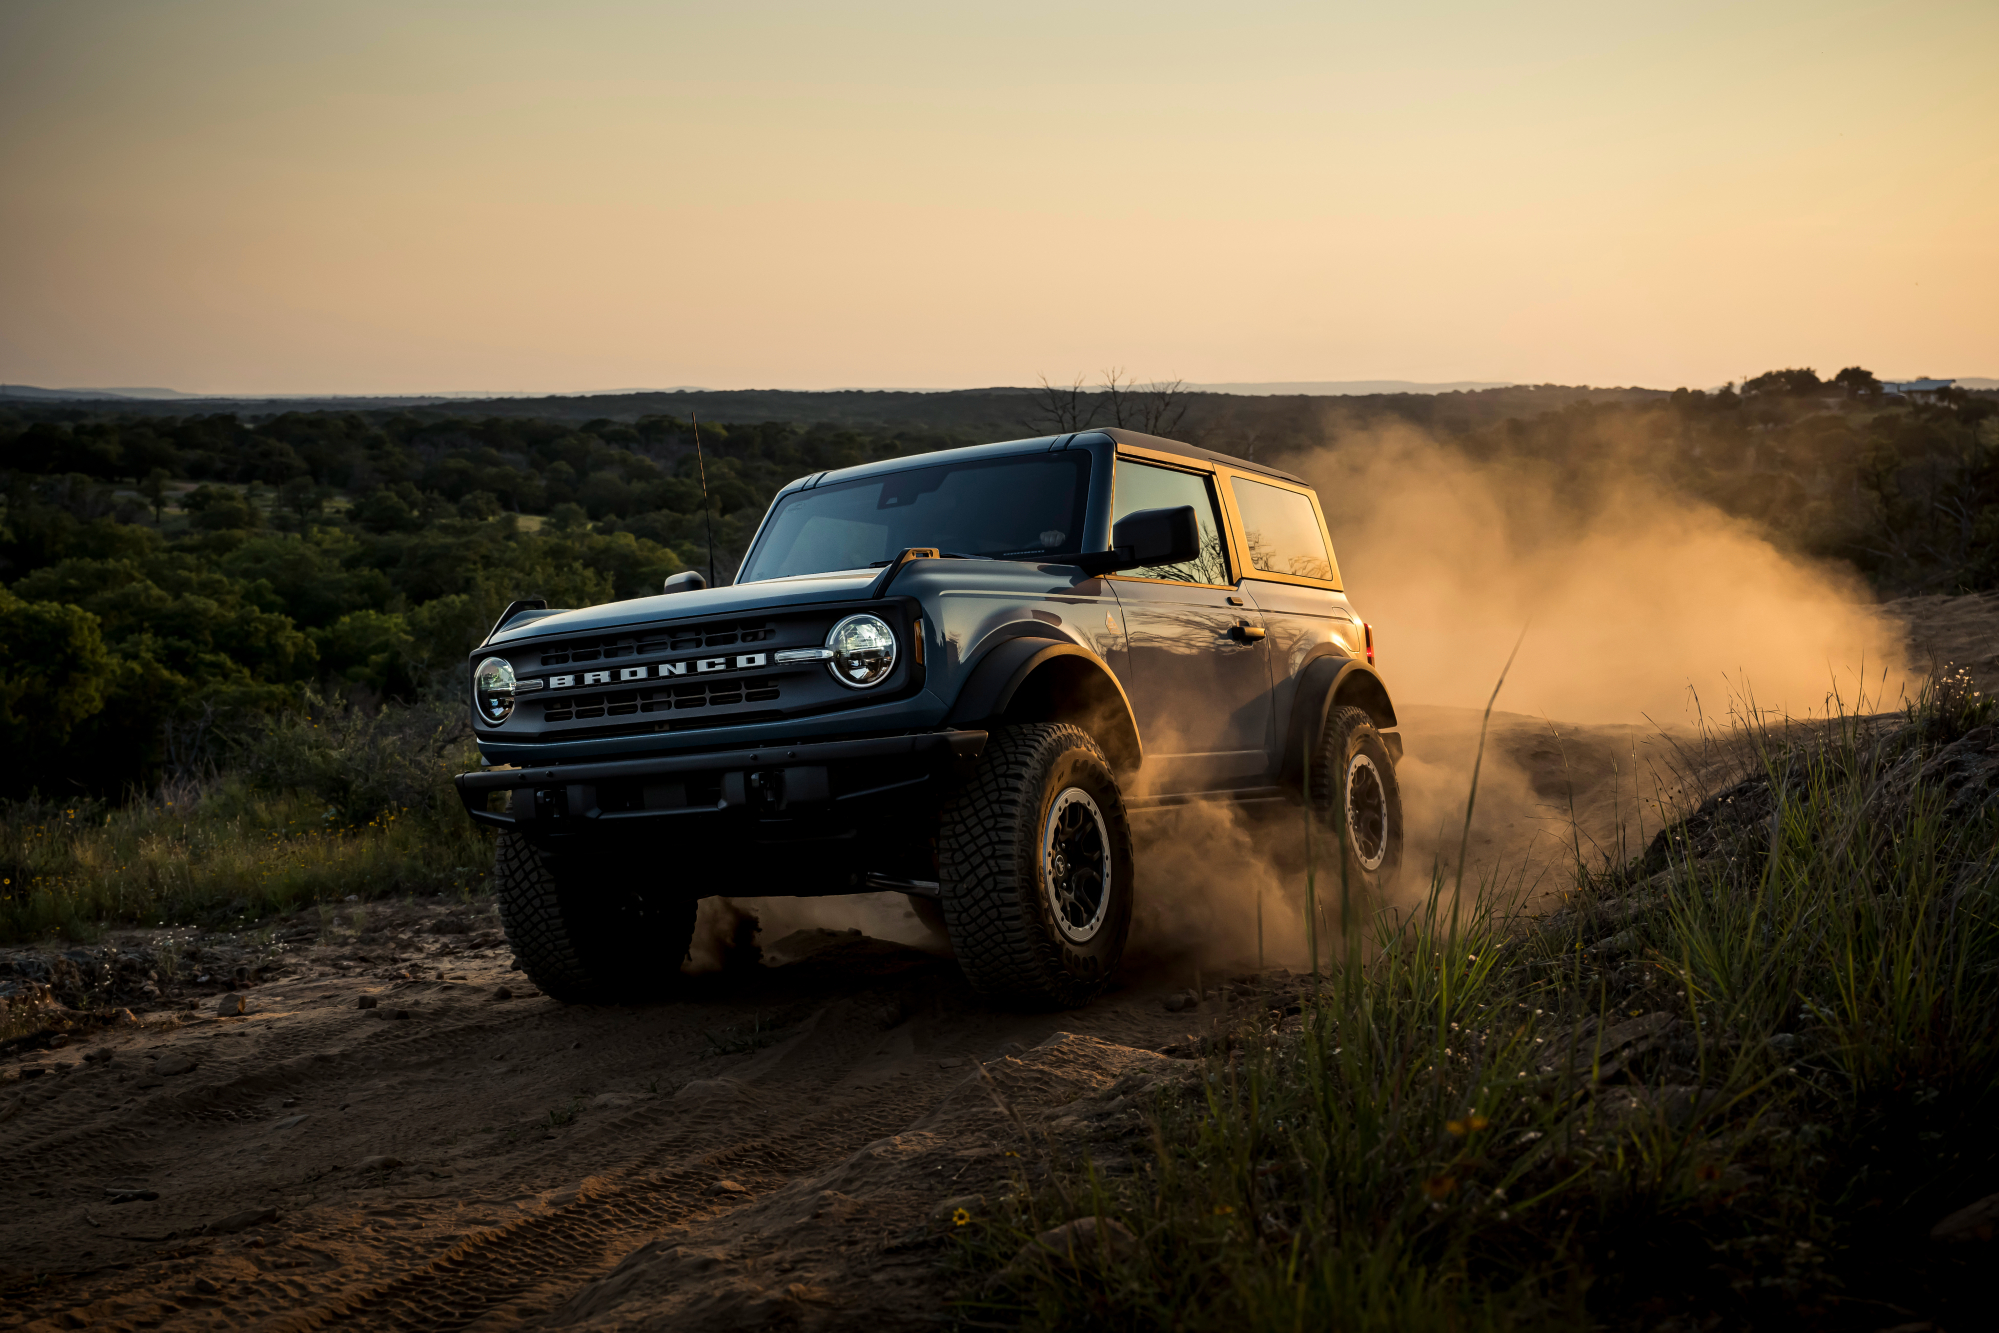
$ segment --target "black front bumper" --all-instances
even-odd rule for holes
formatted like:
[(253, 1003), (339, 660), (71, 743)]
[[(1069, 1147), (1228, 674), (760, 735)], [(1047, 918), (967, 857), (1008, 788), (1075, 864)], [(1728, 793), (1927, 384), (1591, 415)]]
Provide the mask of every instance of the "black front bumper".
[[(876, 818), (883, 803), (902, 808), (978, 757), (988, 736), (985, 731), (956, 731), (520, 768), (494, 768), (459, 775), (453, 780), (470, 816), (477, 822), (541, 838), (564, 837), (673, 820), (742, 820), (747, 831), (782, 840), (851, 830)], [(505, 814), (488, 808), (496, 791), (510, 794)]]

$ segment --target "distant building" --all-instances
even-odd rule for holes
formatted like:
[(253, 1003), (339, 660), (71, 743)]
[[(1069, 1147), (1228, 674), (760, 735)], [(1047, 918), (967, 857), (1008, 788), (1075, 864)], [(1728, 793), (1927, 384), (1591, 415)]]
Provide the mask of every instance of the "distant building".
[(1956, 384), (1955, 379), (1919, 379), (1907, 381), (1883, 381), (1882, 386), (1883, 395), (1900, 395), (1914, 402), (1941, 402), (1944, 392)]

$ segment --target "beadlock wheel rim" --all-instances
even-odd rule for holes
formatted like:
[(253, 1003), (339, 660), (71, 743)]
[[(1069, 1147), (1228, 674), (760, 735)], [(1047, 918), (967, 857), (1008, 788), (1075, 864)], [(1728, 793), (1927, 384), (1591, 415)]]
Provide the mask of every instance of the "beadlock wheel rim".
[(1388, 814), (1386, 789), (1379, 770), (1367, 753), (1353, 755), (1348, 766), (1346, 786), (1347, 823), (1351, 843), (1361, 868), (1369, 873), (1379, 869), (1385, 860), (1388, 843)]
[(1072, 944), (1086, 944), (1100, 931), (1109, 913), (1112, 877), (1109, 834), (1101, 811), (1092, 797), (1079, 787), (1069, 787), (1060, 792), (1051, 804), (1042, 829), (1042, 878), (1046, 897), (1059, 932)]

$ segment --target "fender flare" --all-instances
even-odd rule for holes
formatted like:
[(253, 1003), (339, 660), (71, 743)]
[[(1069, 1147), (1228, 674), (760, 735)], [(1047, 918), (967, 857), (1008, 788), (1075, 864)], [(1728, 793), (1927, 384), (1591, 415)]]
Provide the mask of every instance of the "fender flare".
[[(1329, 654), (1310, 660), (1300, 677), (1287, 730), (1281, 773), (1282, 786), (1296, 793), (1304, 790), (1304, 758), (1309, 737), (1320, 734), (1335, 703), (1350, 702), (1368, 712), (1378, 728), (1387, 729), (1399, 724), (1387, 691), (1377, 671), (1362, 661)], [(1399, 738), (1390, 738), (1391, 752), (1400, 758)]]
[(1034, 680), (1048, 682), (1057, 675), (1080, 678), (1095, 707), (1109, 713), (1091, 729), (1116, 768), (1135, 771), (1143, 761), (1142, 744), (1128, 695), (1110, 667), (1095, 652), (1071, 640), (1033, 635), (1009, 637), (987, 651), (970, 671), (947, 716), (946, 727), (989, 726), (1005, 718), (1018, 701), (1032, 704), (1031, 712), (1044, 712), (1044, 701), (1032, 700)]

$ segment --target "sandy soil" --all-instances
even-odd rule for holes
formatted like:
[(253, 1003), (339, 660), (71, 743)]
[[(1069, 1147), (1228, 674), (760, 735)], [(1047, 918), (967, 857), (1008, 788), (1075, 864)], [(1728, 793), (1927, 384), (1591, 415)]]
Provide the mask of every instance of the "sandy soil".
[[(691, 977), (681, 1001), (642, 1008), (563, 1007), (522, 981), (487, 906), (426, 900), (302, 915), (253, 934), (182, 936), (182, 978), (157, 995), (158, 933), (115, 933), (87, 948), (0, 952), (0, 984), (22, 1005), (49, 993), (92, 1012), (58, 1048), (34, 1037), (0, 1044), (0, 1328), (667, 1328), (930, 1326), (959, 1291), (950, 1236), (958, 1208), (977, 1218), (1057, 1139), (1118, 1173), (1144, 1148), (1132, 1096), (1158, 1080), (1198, 1078), (1197, 1043), (1256, 960), (1258, 909), (1267, 962), (1296, 960), (1301, 852), (1293, 822), (1182, 813), (1153, 817), (1143, 831), (1144, 929), (1119, 987), (1083, 1012), (1008, 1014), (970, 995), (949, 959), (890, 900), (852, 905), (869, 934), (790, 924), (840, 920), (838, 904), (764, 905), (763, 958)], [(1730, 758), (1636, 728), (1571, 728), (1500, 713), (1489, 735), (1468, 879), (1500, 876), (1532, 897), (1561, 889), (1575, 859), (1617, 858), (1658, 828), (1658, 803), (1696, 795), (1728, 775)], [(1413, 881), (1455, 860), (1478, 714), (1411, 706), (1404, 723)], [(1978, 672), (1999, 673), (1999, 597), (1910, 604), (1914, 629)], [(1166, 1005), (1192, 985), (1211, 996), (1187, 1012)], [(239, 996), (249, 1013), (217, 1018), (216, 1004)]]
[(341, 1320), (371, 1327), (628, 1326), (741, 1327), (780, 1319), (916, 1325), (945, 1300), (945, 1221), (930, 1217), (940, 1201), (1003, 1190), (1023, 1144), (995, 1092), (1022, 1118), (1104, 1091), (1128, 1073), (1195, 1066), (1157, 1052), (1188, 1040), (1199, 1017), (1166, 1012), (1167, 979), (1142, 979), (1086, 1013), (1029, 1017), (994, 1012), (970, 995), (947, 958), (856, 934), (812, 930), (784, 941), (778, 964), (693, 978), (685, 1001), (641, 1009), (562, 1007), (524, 985), (504, 948), (410, 929), (464, 910), (424, 902), (370, 912), (396, 964), (340, 975), (358, 941), (339, 937), (296, 951), (277, 979), (241, 988), (248, 1015), (158, 1011), (52, 1050), (14, 1055), (0, 1077), (0, 1244), (8, 1272), (0, 1323), (10, 1327), (307, 1328)]

